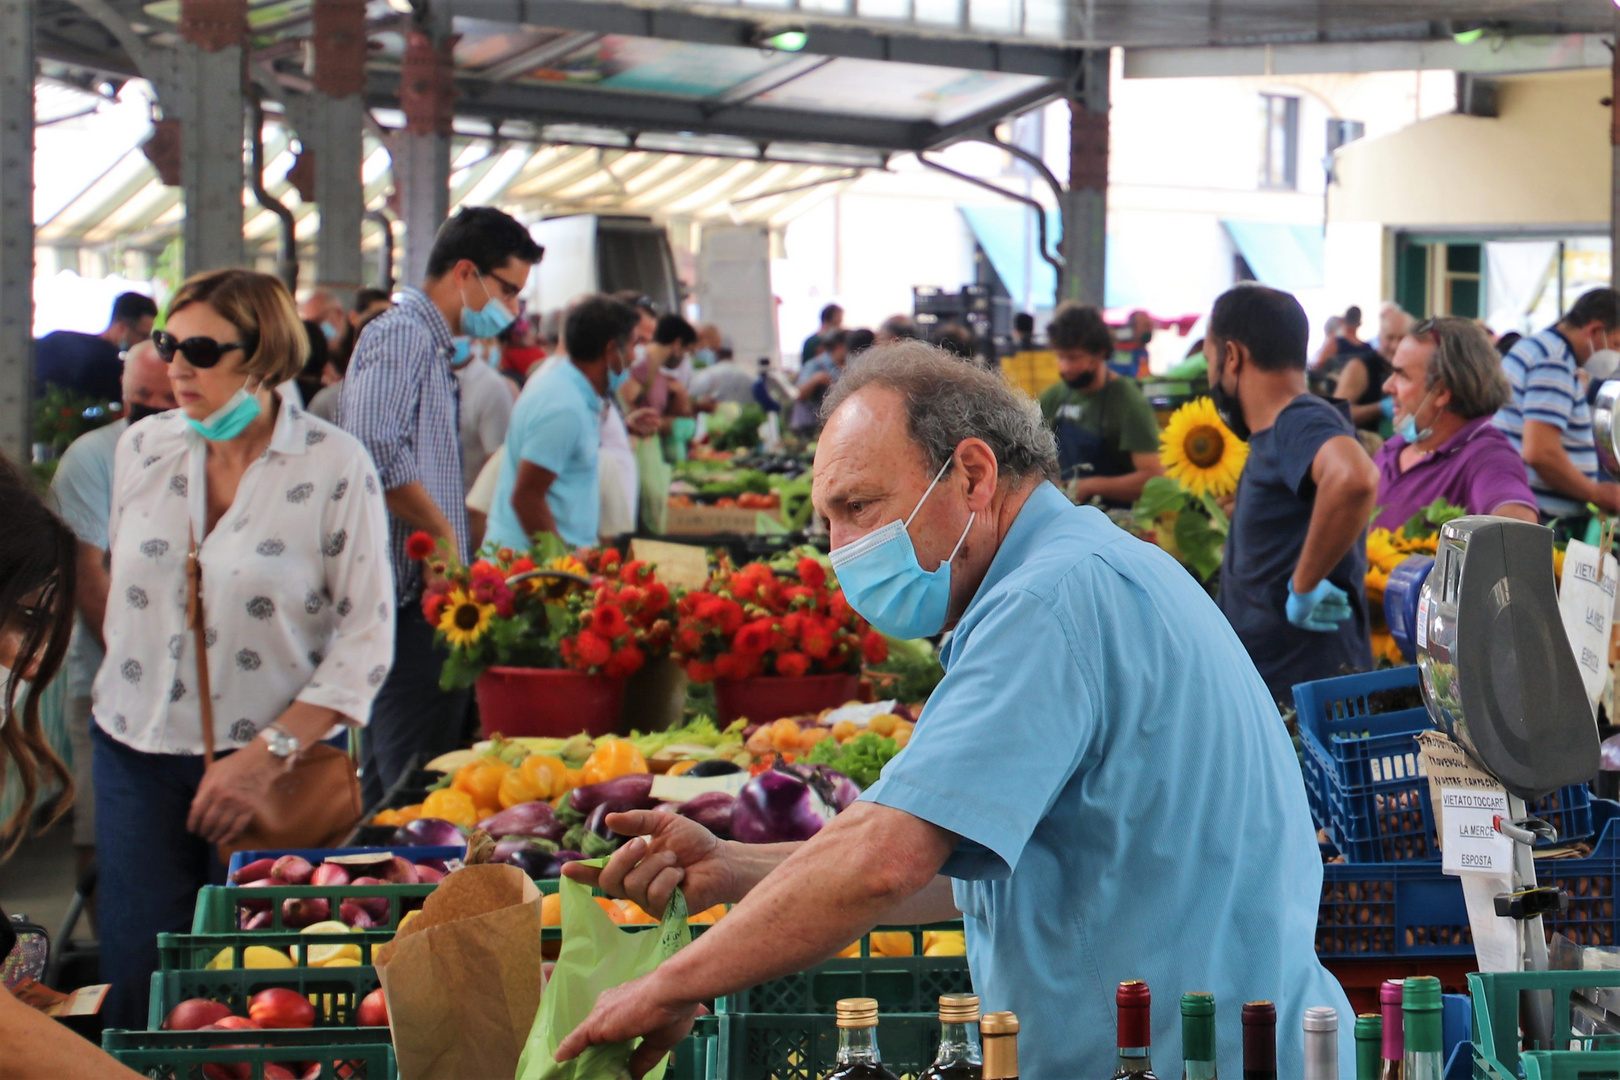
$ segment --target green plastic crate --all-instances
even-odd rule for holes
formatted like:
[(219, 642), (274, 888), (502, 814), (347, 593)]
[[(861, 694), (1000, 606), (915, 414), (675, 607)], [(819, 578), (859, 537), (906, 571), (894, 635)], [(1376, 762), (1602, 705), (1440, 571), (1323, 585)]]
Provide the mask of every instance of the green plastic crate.
[(231, 933), (185, 934), (160, 933), (157, 937), (160, 970), (171, 971), (203, 969), (224, 949), (231, 950), (234, 967), (242, 968), (242, 950), (250, 946), (266, 946), (287, 952), (298, 966), (307, 966), (306, 948), (313, 946), (352, 944), (359, 946), (362, 964), (371, 965), (373, 949), (393, 940), (393, 930), (373, 930), (352, 932), (348, 934), (307, 934), (292, 930), (278, 931), (239, 931)]
[(149, 1009), (149, 1029), (158, 1030), (170, 1010), (181, 1001), (192, 998), (205, 998), (225, 1003), (238, 1015), (247, 1016), (249, 1000), (256, 992), (275, 987), (287, 988), (316, 999), (315, 1028), (352, 1028), (361, 999), (381, 985), (373, 966), (359, 967), (158, 971), (153, 973)]
[[(203, 1080), (206, 1065), (246, 1064), (248, 1080), (262, 1080), (265, 1064), (322, 1061), (321, 1080), (394, 1080), (397, 1076), (395, 1057), (385, 1029), (350, 1029), (184, 1032), (107, 1030), (103, 1035), (103, 1047), (110, 1055), (138, 1073), (159, 1080)], [(248, 1040), (258, 1045), (247, 1049)]]
[(237, 917), (239, 903), (266, 901), (271, 903), (272, 924), (265, 932), (286, 930), (281, 921), (282, 902), (287, 899), (316, 897), (325, 898), (331, 903), (331, 918), (337, 919), (341, 899), (349, 897), (382, 897), (388, 899), (390, 912), (386, 925), (377, 929), (393, 929), (406, 912), (422, 907), (422, 901), (437, 886), (430, 884), (417, 885), (275, 886), (260, 888), (247, 888), (235, 886), (205, 886), (199, 892), (192, 930), (194, 934), (242, 933)]
[(1620, 1080), (1620, 1052), (1611, 1051), (1567, 1052), (1527, 1051), (1520, 1057), (1524, 1070), (1524, 1080)]
[(836, 1002), (841, 998), (866, 997), (877, 999), (881, 1013), (936, 1013), (940, 994), (973, 992), (966, 956), (930, 957), (923, 955), (923, 935), (926, 931), (963, 929), (960, 920), (924, 926), (882, 927), (873, 932), (906, 932), (912, 936), (913, 956), (891, 957), (872, 955), (869, 935), (861, 939), (861, 956), (832, 959), (809, 969), (718, 999), (716, 1013), (779, 1014), (834, 1013)]
[[(789, 1014), (733, 1013), (719, 1016), (718, 1074), (711, 1074), (708, 1080), (817, 1080), (833, 1071), (839, 1039), (834, 1014)], [(940, 1025), (936, 1011), (923, 1014), (891, 1013), (883, 1015), (877, 1027), (878, 1048), (884, 1065), (899, 1077), (914, 1077), (934, 1062), (940, 1038)]]
[[(1620, 1037), (1585, 1037), (1574, 1033), (1571, 1021), (1571, 998), (1576, 990), (1591, 987), (1620, 988), (1620, 971), (1571, 971), (1555, 972), (1470, 973), (1468, 977), (1473, 1013), (1473, 1056), (1475, 1080), (1533, 1080), (1529, 1068), (1539, 1068), (1543, 1080), (1553, 1077), (1583, 1077), (1582, 1062), (1590, 1062), (1597, 1071), (1591, 1080), (1611, 1075), (1609, 1062), (1620, 1059)], [(1520, 992), (1529, 990), (1551, 990), (1553, 1047), (1521, 1046)], [(1521, 1068), (1521, 1062), (1535, 1052), (1536, 1065)], [(1568, 1049), (1574, 1043), (1585, 1044), (1581, 1050)]]
[(718, 1069), (719, 1022), (716, 1016), (701, 1016), (696, 1019), (692, 1032), (675, 1049), (665, 1076), (666, 1080), (720, 1080)]

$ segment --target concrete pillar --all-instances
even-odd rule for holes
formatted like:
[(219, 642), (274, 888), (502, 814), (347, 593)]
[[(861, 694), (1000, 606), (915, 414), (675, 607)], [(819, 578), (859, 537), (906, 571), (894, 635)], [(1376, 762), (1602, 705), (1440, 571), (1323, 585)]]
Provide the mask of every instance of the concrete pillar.
[(246, 31), (246, 0), (181, 0), (179, 29), (181, 38), (175, 59), (175, 100), (164, 102), (165, 117), (179, 119), (180, 175), (186, 212), (182, 231), (185, 273), (244, 265), (243, 233), (244, 145), (244, 43)]
[(1061, 207), (1063, 222), (1063, 249), (1067, 265), (1059, 283), (1059, 300), (1074, 300), (1100, 307), (1104, 305), (1106, 248), (1106, 197), (1108, 174), (1110, 53), (1105, 48), (1087, 51), (1083, 64), (1083, 80), (1079, 92), (1069, 99), (1071, 114), (1071, 147), (1069, 184)]
[(320, 223), (316, 252), (316, 284), (347, 304), (362, 284), (361, 223), (365, 209), (362, 182), (366, 37), (365, 0), (315, 0), (313, 7), (314, 94), (300, 100), (303, 107), (292, 114), (305, 153), (314, 155), (314, 197), (319, 209)]
[(15, 463), (26, 465), (31, 456), (30, 419), (32, 359), (33, 195), (34, 95), (33, 0), (0, 0), (0, 450)]
[(415, 286), (424, 281), (428, 259), (437, 231), (448, 215), (451, 131), (454, 94), (449, 35), (412, 31), (408, 36), (402, 67), (400, 102), (406, 117), (406, 129), (395, 137), (391, 149), (395, 187), (401, 192), (400, 212), (405, 234), (403, 284)]

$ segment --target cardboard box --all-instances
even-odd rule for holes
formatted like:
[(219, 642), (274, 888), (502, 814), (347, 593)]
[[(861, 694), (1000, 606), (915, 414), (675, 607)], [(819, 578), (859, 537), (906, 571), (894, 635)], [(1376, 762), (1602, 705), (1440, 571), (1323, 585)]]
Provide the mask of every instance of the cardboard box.
[(722, 534), (754, 535), (763, 531), (758, 526), (761, 515), (781, 526), (780, 509), (762, 510), (750, 508), (724, 508), (700, 505), (685, 507), (673, 505), (669, 506), (666, 527), (666, 535), (687, 535), (696, 536)]

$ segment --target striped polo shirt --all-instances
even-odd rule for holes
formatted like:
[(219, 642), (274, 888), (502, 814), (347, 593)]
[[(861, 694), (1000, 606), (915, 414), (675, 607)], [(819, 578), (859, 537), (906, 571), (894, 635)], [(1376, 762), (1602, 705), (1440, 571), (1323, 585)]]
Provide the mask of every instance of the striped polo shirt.
[[(1554, 426), (1562, 432), (1562, 445), (1574, 466), (1595, 481), (1598, 477), (1599, 467), (1588, 405), (1581, 391), (1576, 358), (1567, 339), (1554, 328), (1518, 340), (1502, 362), (1511, 387), (1511, 398), (1494, 416), (1493, 425), (1503, 432), (1522, 456), (1524, 421), (1533, 420)], [(1530, 485), (1544, 517), (1559, 517), (1583, 511), (1585, 505), (1556, 492), (1527, 466)]]

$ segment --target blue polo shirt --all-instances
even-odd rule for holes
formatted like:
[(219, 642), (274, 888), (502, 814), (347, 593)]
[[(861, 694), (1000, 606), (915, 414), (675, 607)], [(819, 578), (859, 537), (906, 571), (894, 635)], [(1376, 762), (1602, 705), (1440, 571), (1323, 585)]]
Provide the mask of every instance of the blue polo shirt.
[(512, 412), (486, 536), (500, 545), (524, 550), (531, 544), (511, 504), (519, 461), (528, 461), (555, 474), (556, 478), (547, 492), (547, 503), (556, 520), (560, 536), (571, 547), (592, 546), (599, 541), (600, 501), (598, 468), (602, 398), (575, 364), (565, 359), (526, 383)]
[(1101, 511), (1071, 505), (1054, 486), (1042, 483), (1023, 506), (941, 656), (947, 674), (931, 697), (909, 744), (863, 797), (917, 816), (962, 837), (944, 867), (964, 916), (972, 978), (986, 1010), (1013, 1010), (1021, 1019), (1020, 1059), (1025, 1080), (1054, 1080), (1087, 1075), (1115, 1055), (1115, 989), (1122, 980), (1145, 979), (1153, 993), (1153, 1050), (1164, 1076), (1180, 1059), (1179, 997), (1190, 990), (1216, 994), (1220, 1061), (1241, 1061), (1240, 1005), (1261, 998), (1278, 1003), (1279, 1062), (1284, 1076), (1301, 1067), (1303, 1009), (1324, 1004), (1339, 1010), (1341, 1074), (1354, 1076), (1353, 1013), (1338, 983), (1318, 962), (1313, 946), (1323, 874), (1297, 758), (1271, 697), (1226, 619), (1188, 573), (1163, 551), (1116, 528)]

